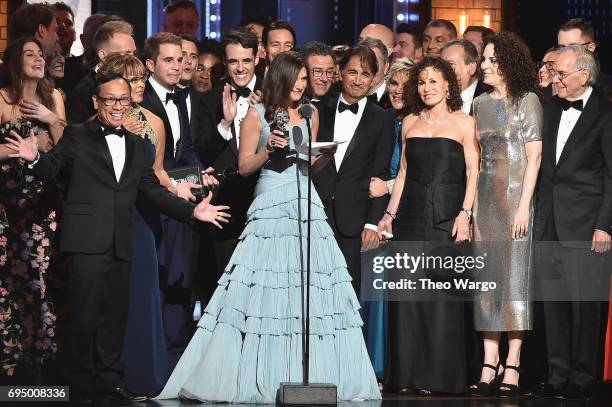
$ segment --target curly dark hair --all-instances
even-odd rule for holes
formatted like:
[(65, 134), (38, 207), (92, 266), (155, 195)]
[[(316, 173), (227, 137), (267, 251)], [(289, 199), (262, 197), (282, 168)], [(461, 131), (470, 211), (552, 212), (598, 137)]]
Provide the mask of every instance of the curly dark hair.
[(506, 84), (508, 95), (512, 101), (517, 101), (526, 94), (530, 92), (539, 94), (537, 67), (531, 56), (530, 50), (520, 37), (519, 35), (513, 32), (502, 32), (486, 39), (483, 48), (489, 44), (493, 44), (495, 57), (497, 61), (498, 70)]
[(455, 73), (451, 65), (446, 61), (438, 57), (427, 57), (412, 67), (409, 79), (404, 85), (403, 96), (405, 105), (409, 107), (411, 113), (417, 114), (427, 107), (418, 93), (419, 74), (428, 67), (432, 67), (436, 71), (441, 73), (444, 80), (448, 82), (449, 88), (449, 96), (446, 103), (450, 113), (461, 109), (463, 103), (461, 97), (461, 90)]

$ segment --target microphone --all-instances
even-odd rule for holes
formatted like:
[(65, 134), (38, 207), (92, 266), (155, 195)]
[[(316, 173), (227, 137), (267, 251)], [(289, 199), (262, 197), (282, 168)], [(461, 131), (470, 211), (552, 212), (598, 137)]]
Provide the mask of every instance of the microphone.
[(313, 111), (312, 105), (308, 103), (304, 104), (299, 107), (298, 112), (302, 118), (307, 119), (305, 120), (311, 119)]

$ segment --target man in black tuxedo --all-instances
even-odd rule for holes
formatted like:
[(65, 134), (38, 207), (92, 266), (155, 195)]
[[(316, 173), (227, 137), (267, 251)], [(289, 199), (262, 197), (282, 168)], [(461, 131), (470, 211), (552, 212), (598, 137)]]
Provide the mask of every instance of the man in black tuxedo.
[(377, 104), (384, 109), (391, 107), (390, 98), (386, 90), (386, 84), (385, 77), (390, 67), (388, 49), (382, 41), (378, 39), (368, 37), (360, 41), (359, 45), (363, 45), (368, 47), (375, 53), (377, 64), (377, 71), (373, 79), (368, 95), (368, 99)]
[(208, 197), (197, 206), (176, 197), (161, 186), (145, 157), (145, 147), (141, 138), (125, 130), (122, 126), (130, 108), (130, 87), (125, 79), (115, 74), (108, 74), (97, 79), (93, 100), (98, 113), (98, 120), (85, 124), (68, 126), (58, 145), (48, 153), (39, 155), (34, 137), (23, 140), (16, 135), (9, 145), (16, 151), (15, 156), (29, 161), (34, 173), (44, 178), (53, 179), (63, 169), (70, 169), (70, 178), (65, 201), (60, 244), (60, 250), (68, 255), (70, 270), (70, 308), (69, 331), (65, 350), (68, 358), (67, 369), (70, 382), (71, 397), (88, 399), (106, 394), (119, 399), (135, 399), (123, 387), (122, 349), (128, 306), (129, 278), (132, 250), (131, 215), (136, 198), (140, 194), (160, 211), (183, 222), (190, 222), (194, 219), (215, 223), (225, 218), (224, 207), (210, 206)]
[[(193, 147), (193, 134), (197, 126), (196, 108), (191, 94), (178, 86), (181, 77), (183, 60), (182, 38), (167, 32), (161, 32), (147, 38), (143, 51), (146, 67), (150, 75), (145, 85), (145, 89), (141, 105), (162, 119), (166, 137), (163, 165), (166, 171), (187, 166), (201, 166)], [(168, 352), (169, 372), (173, 370), (193, 334), (193, 323), (191, 301), (192, 263), (193, 258), (192, 237), (193, 230), (191, 226), (167, 217), (162, 217), (164, 235), (158, 255), (162, 271), (160, 278), (161, 290), (162, 315)], [(176, 184), (175, 191), (180, 198), (191, 200), (195, 198), (191, 192), (191, 188), (183, 184)]]
[(461, 97), (463, 102), (461, 110), (465, 113), (471, 115), (473, 114), (473, 100), (481, 94), (489, 91), (491, 88), (479, 79), (479, 73), (480, 57), (476, 48), (472, 43), (464, 39), (457, 39), (449, 42), (441, 49), (441, 58), (450, 63), (454, 70), (461, 88)]
[(318, 104), (319, 116), (319, 129), (317, 141), (345, 141), (337, 149), (332, 160), (319, 172), (313, 178), (314, 184), (325, 207), (329, 222), (347, 262), (356, 292), (360, 291), (360, 250), (378, 246), (378, 241), (376, 231), (378, 222), (384, 213), (388, 199), (385, 197), (369, 198), (369, 188), (371, 177), (377, 177), (386, 181), (389, 177), (389, 167), (395, 137), (393, 116), (366, 97), (378, 68), (375, 54), (366, 45), (350, 48), (339, 63), (342, 77), (342, 92), (336, 97), (326, 98)]
[[(558, 31), (557, 42), (558, 46), (562, 47), (570, 45), (578, 45), (583, 46), (592, 53), (596, 53), (597, 48), (597, 44), (595, 40), (595, 33), (591, 22), (581, 17), (570, 20), (561, 25)], [(602, 72), (598, 73), (596, 82), (593, 85), (594, 88), (600, 90), (608, 100), (612, 100), (612, 76)]]
[(92, 101), (92, 97), (96, 79), (96, 73), (99, 65), (103, 63), (106, 57), (114, 53), (128, 54), (132, 55), (137, 51), (133, 37), (133, 27), (126, 21), (113, 20), (105, 23), (96, 31), (93, 40), (93, 46), (96, 53), (97, 65), (90, 70), (75, 86), (66, 101), (66, 106), (67, 118), (69, 123), (83, 123), (95, 114), (95, 110)]
[(195, 142), (196, 150), (204, 165), (213, 167), (218, 172), (235, 172), (224, 180), (216, 194), (215, 201), (226, 202), (232, 207), (233, 220), (222, 230), (214, 230), (213, 234), (216, 262), (216, 275), (207, 279), (210, 284), (205, 290), (210, 294), (228, 262), (246, 223), (247, 211), (252, 201), (258, 173), (243, 178), (236, 173), (238, 166), (238, 150), (240, 142), (240, 123), (246, 115), (250, 104), (258, 101), (259, 97), (258, 93), (261, 88), (261, 80), (255, 76), (255, 68), (258, 62), (257, 52), (258, 48), (258, 40), (254, 33), (247, 28), (239, 28), (228, 32), (221, 41), (224, 55), (224, 63), (228, 72), (228, 78), (215, 85), (212, 90), (203, 95), (198, 112), (200, 125)]
[(612, 228), (612, 108), (601, 92), (594, 88), (598, 71), (598, 65), (592, 53), (581, 45), (562, 47), (554, 64), (553, 81), (559, 94), (544, 105), (543, 144), (542, 160), (537, 195), (537, 207), (535, 240), (540, 241), (540, 254), (536, 276), (540, 280), (540, 289), (543, 296), (549, 370), (549, 378), (537, 389), (536, 396), (575, 399), (588, 398), (601, 375), (602, 317), (609, 293), (609, 272), (606, 268), (607, 253), (610, 248)]

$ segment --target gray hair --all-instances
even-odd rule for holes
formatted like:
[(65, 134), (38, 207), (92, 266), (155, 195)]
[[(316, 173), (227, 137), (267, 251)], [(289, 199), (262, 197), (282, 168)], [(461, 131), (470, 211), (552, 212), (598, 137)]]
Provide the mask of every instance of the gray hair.
[(475, 63), (479, 67), (480, 56), (475, 46), (470, 42), (464, 39), (456, 39), (450, 41), (445, 44), (441, 50), (441, 53), (453, 46), (460, 46), (463, 50), (464, 57), (463, 55), (464, 64), (468, 65), (471, 63)]
[(375, 38), (369, 37), (367, 37), (359, 42), (359, 45), (364, 45), (373, 50), (375, 48), (379, 50), (383, 58), (385, 63), (388, 61), (389, 53), (388, 55), (388, 50), (384, 43), (380, 40)]
[(574, 70), (576, 71), (586, 69), (589, 71), (589, 78), (586, 85), (592, 86), (596, 83), (599, 72), (599, 64), (592, 52), (587, 49), (584, 45), (569, 45), (558, 49), (558, 56), (566, 52), (573, 52), (576, 57), (576, 60), (574, 64)]

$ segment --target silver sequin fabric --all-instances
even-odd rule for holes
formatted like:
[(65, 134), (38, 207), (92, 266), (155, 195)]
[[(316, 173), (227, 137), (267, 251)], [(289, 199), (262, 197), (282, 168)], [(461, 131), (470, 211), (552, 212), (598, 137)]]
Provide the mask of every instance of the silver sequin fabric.
[(529, 290), (534, 258), (532, 241), (534, 206), (534, 198), (531, 203), (529, 229), (528, 236), (514, 242), (511, 237), (511, 227), (521, 196), (524, 175), (527, 164), (526, 143), (541, 140), (542, 124), (542, 107), (536, 94), (528, 93), (513, 104), (509, 99), (493, 99), (487, 92), (476, 98), (473, 103), (481, 154), (481, 160), (477, 196), (474, 209), (474, 238), (477, 251), (480, 242), (482, 247), (494, 247), (493, 253), (489, 254), (486, 263), (488, 270), (502, 277), (501, 291), (480, 297), (474, 304), (475, 329), (479, 331), (519, 331), (532, 329), (532, 310)]

